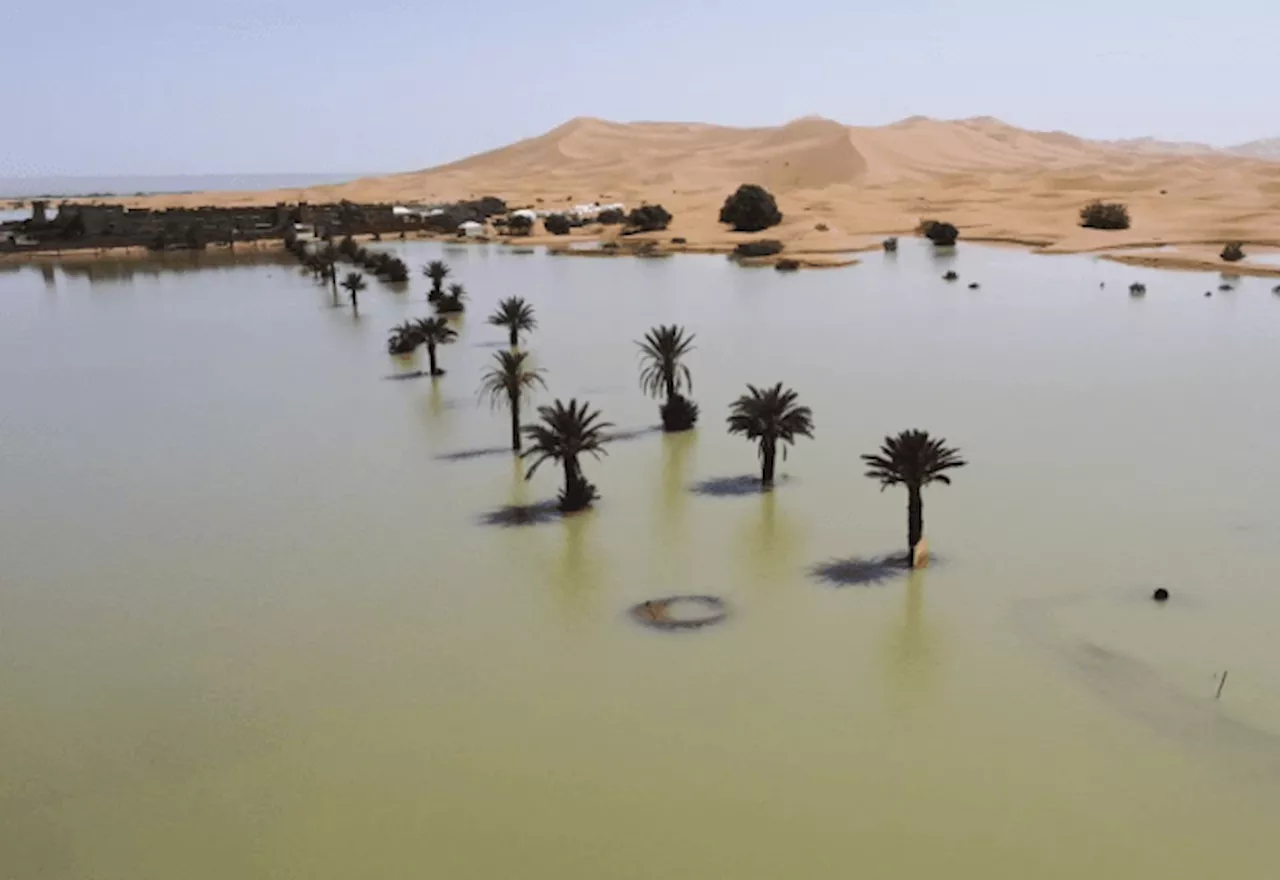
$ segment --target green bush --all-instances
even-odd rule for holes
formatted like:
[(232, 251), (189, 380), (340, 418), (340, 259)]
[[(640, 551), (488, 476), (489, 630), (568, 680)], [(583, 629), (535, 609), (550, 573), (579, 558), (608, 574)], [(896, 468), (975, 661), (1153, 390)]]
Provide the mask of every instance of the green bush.
[(724, 201), (719, 217), (719, 222), (730, 224), (735, 231), (748, 232), (760, 231), (778, 224), (782, 221), (783, 217), (772, 194), (759, 185), (751, 184), (744, 184)]

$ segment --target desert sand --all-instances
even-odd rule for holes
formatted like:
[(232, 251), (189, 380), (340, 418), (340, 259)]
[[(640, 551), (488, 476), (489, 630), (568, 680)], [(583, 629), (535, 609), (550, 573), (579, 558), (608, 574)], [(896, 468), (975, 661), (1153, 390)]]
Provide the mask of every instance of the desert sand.
[[(577, 118), (543, 135), (436, 168), (307, 189), (244, 193), (200, 193), (124, 200), (131, 205), (259, 204), (286, 201), (436, 202), (490, 195), (546, 210), (592, 201), (661, 202), (675, 217), (667, 232), (642, 236), (669, 244), (671, 237), (686, 238), (688, 250), (722, 251), (747, 238), (768, 237), (784, 241), (788, 255), (815, 264), (846, 262), (844, 255), (874, 245), (886, 234), (910, 234), (923, 218), (945, 219), (959, 226), (963, 239), (1019, 243), (1051, 252), (1114, 251), (1144, 264), (1183, 268), (1223, 268), (1215, 253), (1224, 241), (1280, 247), (1280, 163), (1222, 153), (1192, 153), (1084, 139), (1064, 133), (1026, 131), (988, 117), (945, 122), (918, 116), (882, 127), (852, 127), (819, 117), (805, 117), (775, 128), (737, 128), (695, 123), (616, 123), (590, 118)], [(776, 195), (785, 222), (761, 235), (736, 234), (716, 221), (723, 199), (744, 181), (762, 184)], [(1125, 231), (1085, 230), (1078, 226), (1079, 207), (1096, 198), (1128, 204), (1134, 225)], [(1235, 268), (1260, 274), (1280, 274), (1280, 266), (1245, 262)], [(1142, 252), (1156, 245), (1179, 245), (1178, 252)]]

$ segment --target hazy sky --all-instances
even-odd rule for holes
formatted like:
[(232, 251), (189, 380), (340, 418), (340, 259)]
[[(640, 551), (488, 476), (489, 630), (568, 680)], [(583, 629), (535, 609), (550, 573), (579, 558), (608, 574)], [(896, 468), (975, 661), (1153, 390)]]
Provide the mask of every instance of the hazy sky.
[(47, 3), (0, 0), (6, 81), (0, 176), (405, 170), (426, 167), (542, 132), (576, 115), (622, 120), (692, 120), (744, 125), (780, 123), (810, 113), (852, 124), (879, 124), (916, 114), (948, 118), (991, 114), (1018, 125), (1105, 138), (1149, 135), (1226, 144), (1280, 134), (1280, 112), (1272, 94), (1280, 13), (1278, 0), (1209, 3), (1186, 0), (887, 0), (642, 0), (634, 3), (582, 0), (306, 0), (206, 0), (63, 0)]

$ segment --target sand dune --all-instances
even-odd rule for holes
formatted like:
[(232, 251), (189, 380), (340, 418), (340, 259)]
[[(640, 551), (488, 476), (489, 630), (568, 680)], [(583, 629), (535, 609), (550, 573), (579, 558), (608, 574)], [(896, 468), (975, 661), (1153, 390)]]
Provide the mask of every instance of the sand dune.
[[(923, 217), (942, 217), (958, 224), (965, 239), (1000, 239), (1039, 244), (1056, 251), (1091, 250), (1165, 242), (1274, 241), (1280, 236), (1280, 163), (1216, 152), (1160, 150), (1148, 142), (1095, 142), (1060, 132), (1030, 132), (987, 117), (946, 122), (917, 116), (883, 127), (851, 127), (820, 117), (806, 117), (775, 128), (737, 128), (695, 123), (616, 123), (590, 118), (575, 119), (537, 137), (431, 169), (307, 189), (254, 193), (208, 193), (132, 200), (138, 204), (228, 204), (302, 200), (445, 201), (491, 194), (546, 209), (585, 201), (660, 202), (676, 216), (665, 238), (681, 236), (697, 247), (721, 248), (742, 239), (715, 222), (721, 201), (741, 182), (757, 182), (774, 191), (786, 220), (769, 234), (786, 241), (793, 252), (833, 252), (866, 244), (869, 236), (910, 232)], [(1076, 225), (1079, 207), (1097, 197), (1129, 204), (1134, 228), (1121, 232), (1084, 231)]]

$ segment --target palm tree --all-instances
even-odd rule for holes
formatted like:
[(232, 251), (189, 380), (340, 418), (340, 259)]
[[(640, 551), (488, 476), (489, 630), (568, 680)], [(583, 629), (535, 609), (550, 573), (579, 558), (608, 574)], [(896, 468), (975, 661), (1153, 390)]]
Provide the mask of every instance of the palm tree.
[(771, 388), (760, 389), (748, 384), (748, 392), (732, 403), (728, 422), (730, 434), (741, 434), (759, 443), (759, 454), (762, 464), (762, 485), (766, 488), (773, 486), (778, 442), (793, 444), (798, 436), (813, 438), (812, 414), (809, 407), (798, 405), (796, 391), (785, 389), (780, 382)]
[(686, 334), (684, 328), (674, 325), (661, 325), (650, 330), (638, 344), (642, 366), (639, 382), (645, 393), (656, 398), (665, 394), (665, 401), (660, 410), (665, 431), (680, 431), (692, 428), (698, 416), (698, 406), (680, 393), (681, 389), (692, 392), (691, 372), (681, 359), (693, 349), (694, 334)]
[(509, 334), (509, 343), (512, 348), (519, 346), (519, 333), (532, 331), (537, 325), (533, 308), (523, 298), (513, 296), (500, 301), (496, 310), (488, 319), (489, 324), (500, 327), (507, 327)]
[(353, 312), (358, 312), (358, 293), (367, 287), (366, 281), (361, 273), (355, 272), (350, 272), (346, 276), (341, 286), (349, 292), (351, 303), (353, 308)]
[(430, 375), (434, 376), (443, 375), (443, 371), (438, 369), (436, 355), (437, 346), (452, 343), (458, 334), (448, 324), (446, 318), (436, 317), (417, 320), (413, 322), (414, 330), (421, 343), (427, 347)]
[(450, 285), (447, 293), (436, 301), (436, 308), (439, 313), (446, 314), (454, 314), (463, 312), (465, 308), (463, 301), (468, 296), (463, 285), (454, 283)]
[(407, 355), (412, 353), (423, 341), (414, 322), (406, 321), (392, 328), (388, 338), (388, 352), (393, 355)]
[(497, 364), (484, 374), (480, 390), (481, 396), (488, 398), (493, 407), (506, 406), (511, 414), (512, 450), (517, 453), (521, 452), (520, 412), (523, 396), (532, 393), (537, 386), (546, 387), (541, 369), (527, 367), (526, 362), (529, 353), (517, 351), (499, 351), (493, 356)]
[(436, 260), (428, 263), (422, 267), (424, 275), (432, 281), (432, 288), (428, 295), (428, 301), (435, 302), (444, 297), (443, 281), (450, 273), (450, 268), (442, 261)]
[(931, 437), (928, 432), (913, 429), (885, 439), (878, 453), (860, 456), (868, 466), (866, 477), (880, 481), (881, 489), (898, 484), (906, 486), (908, 493), (908, 532), (907, 565), (914, 565), (914, 552), (923, 534), (922, 488), (934, 482), (950, 485), (950, 480), (945, 471), (965, 466), (958, 450), (946, 446), (944, 439)]
[(597, 489), (583, 478), (579, 457), (586, 453), (598, 458), (607, 452), (602, 446), (607, 440), (605, 429), (613, 427), (612, 423), (600, 421), (600, 411), (591, 411), (587, 402), (570, 401), (567, 406), (557, 399), (552, 405), (537, 408), (542, 423), (526, 426), (521, 430), (533, 443), (521, 456), (534, 459), (526, 475), (526, 479), (531, 478), (541, 464), (548, 460), (558, 461), (564, 469), (565, 485), (558, 499), (560, 511), (568, 513), (585, 509), (598, 497)]

